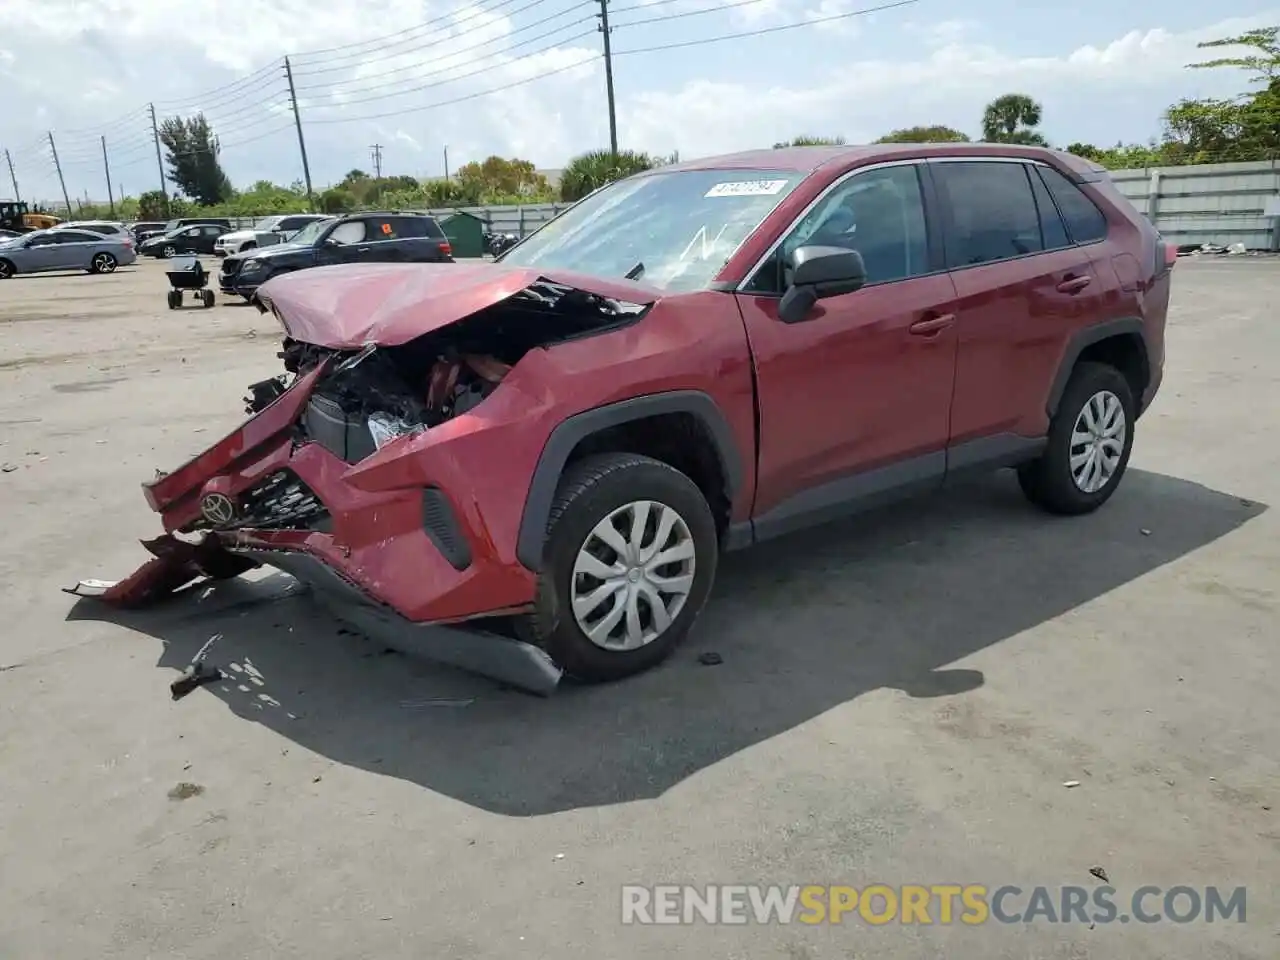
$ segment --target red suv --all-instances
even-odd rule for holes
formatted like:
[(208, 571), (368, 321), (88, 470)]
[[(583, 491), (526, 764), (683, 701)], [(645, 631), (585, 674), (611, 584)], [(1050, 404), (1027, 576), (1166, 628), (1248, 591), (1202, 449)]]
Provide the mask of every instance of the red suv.
[[(1094, 511), (1115, 492), (1131, 453), (1135, 423), (1159, 388), (1173, 251), (1097, 167), (1077, 157), (1037, 148), (962, 144), (783, 149), (694, 161), (638, 175), (596, 191), (492, 263), (354, 265), (318, 268), (269, 281), (259, 295), (285, 328), (284, 376), (254, 385), (246, 424), (190, 462), (144, 487), (168, 534), (148, 544), (159, 559), (107, 591), (107, 599), (137, 603), (200, 575), (230, 576), (261, 562), (293, 573), (364, 628), (391, 630), (397, 643), (534, 688), (553, 685), (563, 671), (588, 680), (616, 679), (658, 664), (690, 629), (710, 593), (720, 553), (833, 519), (978, 468), (1015, 467), (1027, 497), (1052, 513)], [(470, 621), (466, 631), (414, 628)]]

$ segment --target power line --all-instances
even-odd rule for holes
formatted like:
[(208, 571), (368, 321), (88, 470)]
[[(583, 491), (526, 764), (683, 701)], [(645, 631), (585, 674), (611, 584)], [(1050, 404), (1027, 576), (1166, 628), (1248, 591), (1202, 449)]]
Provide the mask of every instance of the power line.
[[(460, 48), (440, 55), (440, 59), (445, 60), (451, 59), (461, 54), (479, 49), (493, 43), (508, 39), (562, 17), (580, 8), (596, 5), (592, 0), (584, 0), (564, 10), (526, 25), (503, 36), (491, 38), (468, 47)], [(364, 83), (370, 78), (358, 77), (350, 80), (333, 82), (328, 84), (300, 85), (298, 89), (302, 91), (324, 88), (329, 89), (342, 87), (355, 83)], [(559, 31), (590, 19), (585, 17), (574, 22), (514, 45), (505, 49), (515, 49), (524, 44), (535, 42)], [(385, 77), (389, 75), (419, 69), (421, 64), (415, 63), (393, 69), (381, 71), (380, 77)], [(320, 70), (304, 74), (299, 73), (300, 77), (311, 77), (327, 71)], [(350, 70), (349, 66), (335, 69)]]
[[(382, 49), (422, 38), (410, 35), (426, 28), (426, 35), (443, 32), (485, 15), (491, 16), (499, 10), (519, 0), (502, 0), (492, 7), (483, 8), (482, 4), (467, 4), (437, 17), (434, 22), (425, 22), (414, 27), (355, 43), (294, 54), (293, 59), (296, 63), (325, 54), (338, 53), (342, 55), (330, 60), (343, 60), (366, 56), (364, 48)], [(452, 21), (449, 27), (432, 26), (442, 21)], [(454, 20), (457, 15), (463, 13), (467, 15)], [(340, 53), (344, 51), (351, 51), (345, 55)]]
[(915, 4), (920, 0), (897, 0), (893, 2), (849, 12), (804, 20), (799, 22), (687, 41), (683, 41), (613, 52), (613, 56), (621, 56), (698, 46), (777, 33), (862, 16)]
[(758, 4), (767, 0), (736, 0), (736, 2), (725, 3), (715, 7), (704, 8), (619, 23), (614, 26), (621, 28), (674, 20), (703, 15), (720, 13), (724, 11)]
[[(314, 104), (315, 109), (327, 109), (344, 108), (362, 103), (374, 102), (434, 88), (489, 72), (493, 69), (493, 65), (486, 65), (447, 79), (374, 96), (364, 97), (333, 104)], [(594, 30), (588, 30), (560, 40), (507, 63), (514, 63), (530, 59), (592, 34)], [(311, 120), (310, 123), (331, 122), (348, 122), (332, 120)], [(409, 108), (398, 112), (413, 112), (416, 108)], [(382, 114), (386, 116), (395, 114)]]
[[(479, 57), (477, 62), (491, 60), (573, 28), (589, 21), (591, 17), (585, 17), (571, 23), (563, 25), (513, 44), (503, 49)], [(375, 97), (350, 100), (336, 106), (395, 96), (452, 82), (493, 69), (495, 63), (480, 68), (473, 64), (473, 72), (460, 75), (433, 83), (387, 93)], [(343, 89), (344, 85), (339, 83), (323, 88), (328, 92), (339, 92), (344, 95), (365, 93), (387, 89), (388, 85), (379, 83), (371, 86), (349, 90)], [(546, 47), (532, 53), (523, 55), (515, 60), (525, 59), (588, 35), (593, 31), (587, 30), (566, 38), (562, 38)], [(420, 74), (413, 78), (415, 81), (450, 73), (455, 67), (444, 67)], [(475, 49), (495, 41), (490, 40), (466, 49)], [(320, 87), (299, 87), (303, 91)], [(458, 51), (452, 56), (464, 51)]]
[(276, 58), (267, 64), (246, 76), (188, 98), (169, 101), (154, 101), (153, 105), (165, 112), (164, 108), (179, 110), (189, 105), (220, 96), (224, 92), (240, 91), (252, 82), (262, 80), (274, 75), (272, 71), (277, 70), (282, 58)]
[(358, 117), (309, 120), (309, 124), (326, 124), (360, 122), (396, 117), (466, 102), (526, 85), (542, 79), (564, 73), (600, 59), (600, 54), (593, 54), (580, 61), (496, 87), (452, 99), (416, 107), (410, 107), (378, 114), (366, 115)]

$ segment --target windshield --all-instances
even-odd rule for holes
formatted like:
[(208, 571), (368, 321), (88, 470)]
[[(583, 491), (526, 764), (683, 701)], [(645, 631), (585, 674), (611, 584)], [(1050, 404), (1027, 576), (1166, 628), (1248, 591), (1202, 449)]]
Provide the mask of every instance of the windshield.
[(162, 229), (164, 233), (168, 234), (172, 233), (180, 228), (181, 224), (180, 220), (174, 219), (164, 224)]
[(503, 263), (521, 266), (558, 268), (608, 277), (639, 279), (649, 285), (676, 291), (705, 289), (736, 250), (805, 176), (795, 171), (721, 169), (680, 171), (644, 175), (617, 182), (582, 201), (535, 233), (500, 259)]
[(326, 220), (321, 220), (309, 224), (288, 238), (289, 244), (312, 244), (329, 224), (332, 221)]

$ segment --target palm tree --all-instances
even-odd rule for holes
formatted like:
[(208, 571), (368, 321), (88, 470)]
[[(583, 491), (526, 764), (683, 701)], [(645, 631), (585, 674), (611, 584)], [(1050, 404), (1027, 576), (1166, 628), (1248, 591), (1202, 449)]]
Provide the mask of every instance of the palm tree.
[(1042, 116), (1042, 106), (1026, 94), (1010, 93), (997, 98), (987, 105), (984, 111), (982, 124), (984, 141), (992, 142), (1035, 145), (1046, 145), (1045, 138), (1035, 128), (1040, 124)]
[(560, 179), (560, 192), (562, 201), (575, 202), (605, 184), (654, 167), (655, 161), (646, 153), (631, 151), (620, 151), (615, 154), (607, 149), (586, 153), (572, 159), (563, 170)]

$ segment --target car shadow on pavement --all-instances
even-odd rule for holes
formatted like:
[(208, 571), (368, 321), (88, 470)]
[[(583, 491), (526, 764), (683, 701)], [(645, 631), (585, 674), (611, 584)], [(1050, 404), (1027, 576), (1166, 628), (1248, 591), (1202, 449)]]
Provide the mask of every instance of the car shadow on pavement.
[[(1095, 515), (1069, 519), (1049, 517), (1026, 505), (1010, 472), (981, 479), (945, 493), (766, 544), (723, 559), (712, 601), (683, 647), (663, 667), (615, 685), (565, 686), (550, 699), (532, 697), (441, 666), (393, 653), (333, 623), (283, 573), (197, 588), (156, 609), (127, 613), (81, 600), (67, 618), (115, 621), (164, 641), (155, 696), (168, 697), (167, 684), (213, 635), (220, 635), (208, 657), (228, 677), (191, 695), (219, 697), (239, 716), (266, 725), (291, 741), (334, 761), (406, 780), (492, 812), (521, 817), (656, 797), (690, 775), (872, 690), (895, 687), (916, 698), (959, 695), (983, 684), (981, 672), (947, 665), (1064, 613), (1218, 539), (1263, 512), (1267, 507), (1182, 480), (1132, 469), (1119, 493)], [(721, 655), (719, 665), (702, 664), (708, 651)]]

